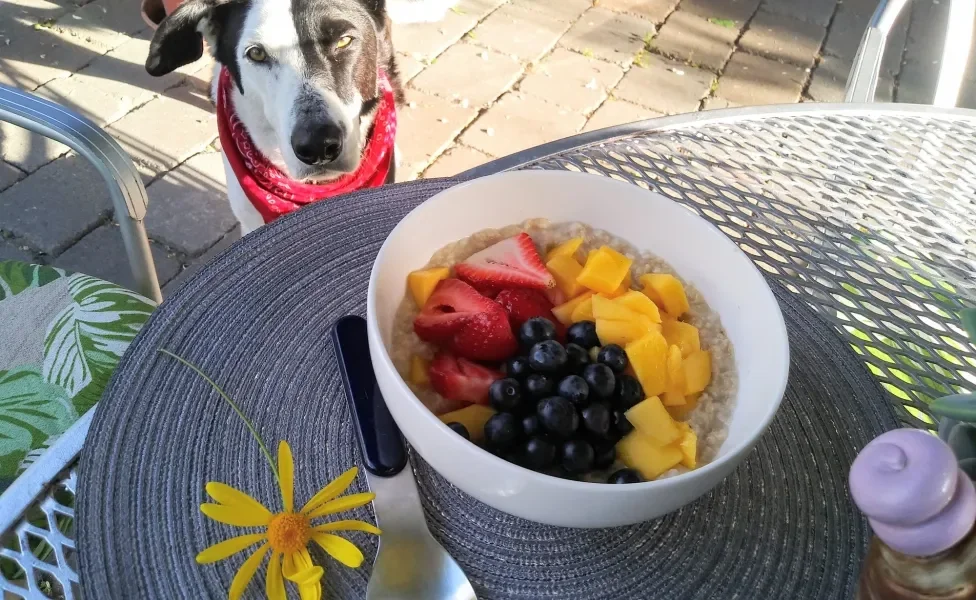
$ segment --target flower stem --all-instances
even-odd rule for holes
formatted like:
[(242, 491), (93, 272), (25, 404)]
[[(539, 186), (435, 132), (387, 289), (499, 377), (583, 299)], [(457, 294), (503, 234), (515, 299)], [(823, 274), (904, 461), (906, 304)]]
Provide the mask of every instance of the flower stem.
[(279, 474), (276, 464), (262, 439), (251, 422), (243, 413), (234, 401), (223, 391), (221, 387), (217, 384), (200, 369), (185, 359), (163, 348), (159, 348), (158, 351), (175, 359), (192, 370), (212, 386), (233, 409), (244, 422), (251, 434), (259, 445), (268, 462), (276, 480), (280, 482)]

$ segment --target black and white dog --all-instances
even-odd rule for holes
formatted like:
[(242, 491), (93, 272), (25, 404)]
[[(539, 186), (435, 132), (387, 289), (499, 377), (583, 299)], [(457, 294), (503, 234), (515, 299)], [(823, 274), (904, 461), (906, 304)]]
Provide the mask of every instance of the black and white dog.
[(437, 20), (455, 0), (187, 0), (161, 23), (151, 43), (146, 69), (151, 75), (161, 76), (202, 57), (205, 39), (217, 63), (213, 86), (231, 206), (245, 234), (314, 199), (393, 181), (395, 166), (395, 105), (402, 97), (392, 41), (390, 11), (402, 22)]

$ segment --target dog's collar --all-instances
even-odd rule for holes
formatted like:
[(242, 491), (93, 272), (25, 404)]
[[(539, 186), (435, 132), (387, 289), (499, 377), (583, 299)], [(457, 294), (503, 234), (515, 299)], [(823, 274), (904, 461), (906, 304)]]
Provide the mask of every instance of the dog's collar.
[(378, 83), (381, 95), (379, 104), (359, 167), (356, 171), (326, 184), (309, 184), (290, 179), (258, 150), (234, 110), (231, 94), (233, 84), (229, 71), (223, 67), (219, 76), (216, 107), (219, 138), (224, 153), (246, 196), (262, 216), (265, 223), (269, 223), (281, 215), (294, 211), (312, 202), (359, 190), (382, 186), (386, 181), (392, 164), (397, 121), (394, 95), (391, 83), (383, 70), (378, 72)]

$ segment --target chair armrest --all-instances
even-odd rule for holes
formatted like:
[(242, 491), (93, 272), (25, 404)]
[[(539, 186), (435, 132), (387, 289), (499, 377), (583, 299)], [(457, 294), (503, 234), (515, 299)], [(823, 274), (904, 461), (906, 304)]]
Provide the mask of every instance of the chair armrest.
[(872, 17), (864, 33), (847, 81), (845, 102), (868, 103), (874, 102), (875, 94), (881, 68), (887, 38), (895, 22), (909, 0), (881, 0)]

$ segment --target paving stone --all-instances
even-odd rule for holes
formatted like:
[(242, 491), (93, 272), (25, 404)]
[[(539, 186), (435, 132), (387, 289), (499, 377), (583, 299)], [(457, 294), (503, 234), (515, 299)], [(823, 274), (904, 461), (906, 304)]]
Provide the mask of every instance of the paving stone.
[(459, 11), (449, 11), (442, 21), (433, 23), (423, 23), (394, 26), (393, 31), (394, 46), (398, 52), (412, 56), (418, 60), (424, 61), (433, 59), (446, 50), (477, 24), (479, 18), (474, 15)]
[[(98, 228), (88, 234), (54, 260), (53, 264), (58, 267), (96, 277), (119, 285), (125, 288), (136, 291), (136, 282), (132, 274), (120, 229), (115, 223), (109, 223)], [(174, 277), (182, 267), (180, 261), (163, 247), (151, 242), (150, 247), (155, 266), (157, 277), (161, 285)]]
[(633, 103), (610, 98), (589, 118), (583, 131), (591, 131), (663, 116), (659, 113)]
[(789, 16), (824, 26), (828, 25), (836, 7), (837, 0), (765, 0), (763, 6), (765, 10), (774, 13)]
[(554, 19), (542, 13), (518, 6), (504, 5), (489, 16), (471, 32), (466, 36), (469, 42), (492, 49), (501, 53), (511, 55), (524, 61), (535, 61), (552, 48), (560, 37), (570, 27), (567, 22)]
[(678, 114), (696, 111), (702, 98), (707, 95), (715, 75), (709, 72), (654, 55), (648, 55), (643, 62), (644, 67), (634, 67), (625, 76), (614, 92), (615, 98), (635, 103), (660, 113), (669, 114)]
[(433, 64), (412, 80), (411, 86), (425, 92), (435, 94), (448, 99), (467, 100), (470, 106), (477, 107), (487, 105), (512, 86), (521, 73), (522, 67), (516, 60), (506, 55), (465, 43), (461, 43), (452, 47)]
[(7, 122), (0, 122), (0, 158), (28, 173), (32, 173), (42, 166), (67, 153), (68, 147), (50, 139), (33, 133)]
[(585, 122), (585, 117), (579, 114), (556, 106), (526, 94), (508, 93), (476, 120), (460, 138), (462, 143), (494, 156), (502, 156), (575, 134)]
[(56, 255), (111, 214), (111, 202), (104, 181), (98, 172), (82, 157), (72, 154), (47, 165), (0, 194), (0, 230), (10, 233), (21, 238), (33, 247), (49, 255)]
[(37, 262), (27, 246), (19, 245), (15, 242), (11, 240), (6, 240), (0, 237), (0, 261), (13, 260), (24, 262), (33, 263)]
[(593, 6), (593, 0), (512, 0), (511, 5), (518, 7), (522, 7), (545, 14), (554, 19), (569, 22), (574, 22), (587, 10)]
[(656, 23), (663, 22), (667, 15), (673, 11), (679, 0), (599, 0), (599, 6), (613, 11), (633, 14), (647, 19)]
[(86, 5), (71, 13), (58, 19), (53, 29), (64, 37), (85, 46), (104, 51), (110, 50), (124, 43), (128, 36), (145, 30), (147, 26), (142, 19), (137, 4), (134, 8), (132, 0), (99, 0)]
[(732, 27), (710, 22), (705, 18), (679, 9), (671, 15), (651, 43), (655, 50), (667, 56), (718, 72), (724, 65), (733, 51), (733, 46), (742, 26), (741, 22), (734, 22)]
[(43, 21), (52, 22), (64, 14), (75, 9), (76, 5), (68, 0), (5, 0), (0, 6), (0, 31), (5, 30), (8, 24), (28, 22), (32, 24)]
[(440, 156), (423, 174), (424, 179), (453, 176), (492, 160), (491, 157), (477, 150), (461, 145), (456, 145)]
[(397, 54), (396, 60), (402, 83), (408, 82), (423, 70), (426, 66), (424, 63), (409, 55), (401, 54)]
[(536, 96), (545, 100), (576, 111), (588, 113), (596, 109), (607, 96), (609, 89), (616, 85), (623, 75), (623, 71), (615, 65), (586, 57), (574, 52), (561, 48), (556, 50), (521, 81), (519, 88), (521, 92)]
[(767, 12), (761, 9), (750, 23), (748, 29), (738, 42), (740, 49), (778, 61), (796, 64), (805, 67), (812, 67), (818, 54), (826, 33), (825, 27), (817, 24)]
[(724, 21), (732, 21), (739, 30), (752, 16), (760, 5), (760, 0), (681, 0), (680, 10), (693, 14), (702, 18)]
[(147, 190), (149, 197), (149, 207), (145, 222), (151, 238), (192, 257), (201, 254), (237, 224), (226, 197), (226, 184), (222, 158), (219, 153), (204, 153), (194, 156), (150, 185)]
[(59, 36), (48, 27), (32, 26), (38, 22), (25, 18), (16, 18), (10, 19), (0, 16), (0, 65), (0, 83), (31, 91), (54, 78), (65, 77), (94, 60), (101, 53)]
[(626, 66), (632, 63), (634, 57), (654, 35), (655, 27), (653, 23), (631, 15), (617, 13), (601, 8), (594, 8), (587, 11), (560, 40), (560, 45), (584, 54)]
[(407, 90), (407, 102), (398, 114), (397, 146), (400, 152), (400, 163), (398, 169), (398, 180), (412, 179), (426, 167), (431, 157), (439, 154), (450, 145), (457, 136), (474, 118), (477, 112), (473, 107), (462, 107), (457, 103), (413, 90)]
[(227, 233), (201, 256), (191, 260), (188, 265), (166, 284), (162, 288), (162, 292), (165, 299), (169, 297), (194, 275), (237, 241), (241, 238), (240, 226), (239, 224)]
[(859, 14), (851, 3), (843, 2), (838, 7), (836, 15), (830, 27), (824, 44), (823, 53), (853, 62), (855, 56), (863, 35), (870, 19), (871, 14)]
[(920, 0), (918, 4), (911, 7), (911, 19), (904, 51), (903, 64), (900, 71), (898, 102), (919, 102), (928, 104), (932, 102), (940, 68), (948, 16), (949, 0), (937, 4), (924, 0)]
[(731, 102), (722, 98), (714, 97), (710, 97), (705, 100), (703, 107), (703, 111), (733, 108), (739, 108), (741, 105)]
[(0, 191), (3, 191), (24, 177), (24, 172), (10, 164), (0, 161)]
[(54, 80), (35, 90), (38, 95), (73, 110), (90, 119), (102, 127), (117, 120), (138, 106), (152, 99), (155, 95), (151, 91), (130, 85), (124, 82), (91, 75), (81, 72), (70, 77)]
[[(813, 72), (812, 78), (806, 94), (816, 102), (844, 102), (847, 81), (853, 61), (848, 61), (832, 56), (825, 56)], [(875, 102), (892, 102), (894, 81), (891, 76), (883, 75), (880, 80), (876, 89)]]
[[(460, 0), (451, 11), (463, 15), (468, 15), (473, 16), (476, 20), (480, 20), (506, 2), (506, 0)], [(542, 3), (554, 0), (535, 0)]]
[(808, 73), (798, 66), (785, 64), (742, 52), (735, 52), (719, 80), (715, 96), (743, 106), (791, 103), (798, 102)]
[(212, 65), (212, 59), (207, 55), (194, 63), (185, 66), (167, 75), (160, 77), (153, 77), (146, 72), (145, 65), (152, 36), (152, 31), (144, 31), (106, 54), (93, 60), (91, 64), (79, 73), (124, 83), (130, 86), (154, 93), (160, 93), (167, 89), (181, 84), (188, 75)]
[(204, 149), (217, 135), (215, 119), (206, 97), (184, 85), (158, 97), (114, 123), (108, 128), (108, 132), (120, 143), (133, 159), (144, 177), (154, 178), (160, 171), (169, 170), (190, 156)]

